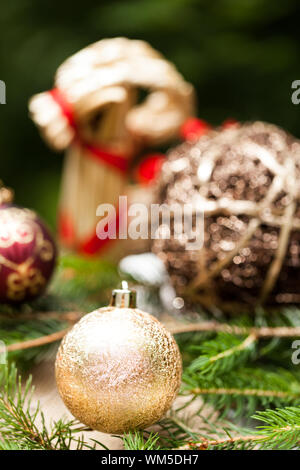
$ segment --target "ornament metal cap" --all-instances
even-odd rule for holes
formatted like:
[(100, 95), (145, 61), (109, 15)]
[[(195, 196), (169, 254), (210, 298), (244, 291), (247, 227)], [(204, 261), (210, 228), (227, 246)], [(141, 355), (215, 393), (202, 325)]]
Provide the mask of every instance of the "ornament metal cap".
[(120, 289), (114, 289), (112, 293), (111, 301), (110, 302), (110, 306), (121, 308), (136, 308), (136, 291), (134, 290), (129, 289), (128, 284), (126, 281), (122, 281), (122, 288)]

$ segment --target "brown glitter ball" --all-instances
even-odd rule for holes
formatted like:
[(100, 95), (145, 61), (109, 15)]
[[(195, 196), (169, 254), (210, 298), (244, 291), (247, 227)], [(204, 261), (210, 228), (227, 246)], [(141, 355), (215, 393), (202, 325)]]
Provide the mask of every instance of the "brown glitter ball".
[(220, 130), (215, 130), (204, 136), (196, 142), (186, 142), (170, 152), (167, 160), (163, 166), (158, 188), (158, 204), (193, 204), (193, 211), (204, 211), (204, 247), (198, 251), (185, 250), (188, 240), (175, 238), (171, 228), (171, 239), (157, 239), (153, 241), (153, 250), (164, 261), (178, 294), (193, 302), (209, 307), (214, 305), (226, 310), (263, 304), (300, 303), (300, 193), (299, 189), (300, 171), (300, 142), (277, 126), (261, 122), (255, 122)]

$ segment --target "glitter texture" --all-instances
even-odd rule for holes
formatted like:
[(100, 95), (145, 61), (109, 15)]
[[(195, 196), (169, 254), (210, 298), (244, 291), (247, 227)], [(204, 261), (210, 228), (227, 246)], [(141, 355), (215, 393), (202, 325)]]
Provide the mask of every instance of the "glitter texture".
[(129, 430), (147, 427), (160, 419), (170, 407), (180, 387), (182, 367), (180, 354), (175, 340), (162, 324), (149, 314), (137, 309), (107, 307), (95, 311), (87, 315), (73, 327), (63, 340), (59, 349), (56, 360), (56, 377), (58, 389), (65, 404), (74, 416), (89, 427), (104, 432), (121, 434)]
[(194, 210), (205, 211), (205, 239), (203, 249), (196, 251), (186, 251), (187, 240), (169, 239), (153, 241), (153, 250), (164, 261), (178, 294), (192, 303), (199, 303), (207, 307), (216, 306), (231, 312), (242, 307), (249, 309), (258, 304), (300, 303), (299, 285), (300, 281), (300, 193), (299, 189), (300, 167), (300, 142), (276, 126), (260, 122), (255, 122), (220, 130), (212, 131), (195, 142), (187, 142), (172, 150), (163, 166), (158, 188), (158, 204), (193, 204)]

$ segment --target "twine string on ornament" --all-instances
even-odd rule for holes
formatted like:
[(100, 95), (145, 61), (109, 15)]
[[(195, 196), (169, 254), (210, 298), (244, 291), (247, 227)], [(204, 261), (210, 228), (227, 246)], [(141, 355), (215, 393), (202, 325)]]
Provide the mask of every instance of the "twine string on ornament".
[(282, 185), (288, 186), (289, 190), (289, 196), (291, 199), (290, 204), (286, 207), (283, 218), (283, 222), (280, 229), (280, 232), (277, 251), (267, 273), (266, 278), (261, 291), (260, 297), (261, 303), (265, 300), (273, 288), (276, 282), (282, 266), (287, 250), (289, 241), (289, 237), (292, 227), (292, 222), (294, 214), (296, 210), (296, 202), (297, 190), (295, 178), (295, 165), (293, 160), (289, 158), (285, 163), (285, 167), (287, 171), (282, 174)]
[(256, 230), (259, 225), (259, 219), (255, 218), (251, 220), (245, 233), (232, 251), (229, 252), (227, 256), (213, 264), (207, 272), (202, 272), (195, 278), (190, 287), (193, 289), (195, 288), (197, 289), (203, 286), (213, 278), (217, 276), (221, 271), (224, 268), (229, 264), (237, 253), (245, 246)]

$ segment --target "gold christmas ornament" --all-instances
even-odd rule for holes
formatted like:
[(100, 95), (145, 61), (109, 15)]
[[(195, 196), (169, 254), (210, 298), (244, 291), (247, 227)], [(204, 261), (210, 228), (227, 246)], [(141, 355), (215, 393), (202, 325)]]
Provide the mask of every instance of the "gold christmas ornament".
[(114, 290), (110, 306), (99, 309), (83, 317), (64, 338), (59, 348), (56, 360), (56, 379), (59, 392), (64, 402), (72, 414), (82, 422), (93, 429), (104, 432), (121, 434), (129, 430), (145, 428), (159, 420), (170, 407), (180, 387), (182, 367), (180, 354), (176, 342), (172, 336), (159, 321), (149, 314), (140, 310), (135, 307), (135, 294), (123, 282), (123, 289)]

